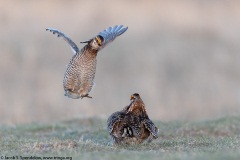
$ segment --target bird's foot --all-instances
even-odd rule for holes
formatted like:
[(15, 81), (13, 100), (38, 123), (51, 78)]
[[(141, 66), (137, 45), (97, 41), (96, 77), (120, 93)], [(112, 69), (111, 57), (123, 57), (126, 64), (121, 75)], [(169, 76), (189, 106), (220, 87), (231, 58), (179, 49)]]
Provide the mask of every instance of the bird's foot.
[(91, 98), (93, 98), (87, 94), (82, 96), (81, 97), (82, 100), (84, 97)]

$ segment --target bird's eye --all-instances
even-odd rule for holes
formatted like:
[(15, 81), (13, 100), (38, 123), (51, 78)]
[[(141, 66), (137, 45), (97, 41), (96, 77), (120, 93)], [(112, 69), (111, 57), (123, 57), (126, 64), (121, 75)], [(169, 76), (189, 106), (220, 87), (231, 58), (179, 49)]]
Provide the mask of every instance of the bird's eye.
[(99, 36), (98, 36), (95, 38), (98, 45), (101, 46), (102, 42)]

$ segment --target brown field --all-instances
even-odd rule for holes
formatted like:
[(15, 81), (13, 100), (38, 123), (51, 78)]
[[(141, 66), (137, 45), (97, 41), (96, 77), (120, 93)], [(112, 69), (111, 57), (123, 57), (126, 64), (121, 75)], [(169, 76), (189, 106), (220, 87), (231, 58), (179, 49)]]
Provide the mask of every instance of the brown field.
[[(135, 92), (140, 93), (146, 105), (150, 118), (157, 120), (192, 120), (209, 119), (232, 115), (240, 115), (240, 1), (234, 0), (217, 0), (205, 1), (201, 0), (167, 1), (159, 0), (145, 1), (129, 0), (117, 1), (86, 1), (82, 0), (66, 1), (60, 1), (0, 0), (0, 101), (0, 123), (7, 124), (56, 121), (78, 117), (98, 116), (106, 118), (113, 112), (122, 108), (129, 103), (129, 96)], [(95, 98), (91, 99), (75, 100), (65, 98), (62, 83), (65, 66), (69, 61), (72, 55), (71, 51), (65, 42), (45, 31), (47, 27), (56, 28), (66, 33), (80, 46), (79, 42), (86, 40), (94, 36), (100, 31), (116, 24), (123, 24), (128, 26), (129, 30), (110, 45), (99, 53), (96, 77), (95, 81), (96, 85), (90, 94)]]

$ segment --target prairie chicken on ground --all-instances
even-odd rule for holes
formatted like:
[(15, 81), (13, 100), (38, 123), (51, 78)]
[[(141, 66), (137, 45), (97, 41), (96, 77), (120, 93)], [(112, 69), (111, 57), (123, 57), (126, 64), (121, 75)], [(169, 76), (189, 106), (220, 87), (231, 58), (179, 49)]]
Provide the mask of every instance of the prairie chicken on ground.
[(130, 98), (131, 102), (129, 106), (127, 106), (121, 111), (116, 112), (111, 115), (108, 119), (107, 124), (108, 131), (112, 139), (113, 143), (113, 144), (117, 145), (120, 144), (137, 144), (141, 143), (148, 138), (148, 142), (151, 142), (154, 137), (155, 140), (158, 136), (158, 129), (154, 124), (149, 118), (146, 111), (145, 106), (139, 94), (136, 93), (130, 96), (132, 97)]
[(71, 48), (74, 52), (74, 55), (68, 65), (64, 76), (63, 84), (65, 92), (65, 96), (67, 96), (70, 98), (76, 99), (86, 97), (91, 98), (93, 97), (89, 96), (89, 92), (91, 91), (94, 84), (94, 80), (96, 69), (96, 65), (97, 61), (96, 59), (98, 51), (99, 51), (112, 41), (117, 37), (124, 33), (128, 28), (128, 27), (123, 28), (123, 25), (117, 25), (113, 27), (110, 27), (101, 32), (95, 37), (90, 39), (90, 40), (82, 42), (80, 43), (87, 43), (80, 51), (78, 47), (69, 37), (68, 37), (63, 33), (62, 32), (55, 29), (49, 28), (45, 29), (48, 31), (48, 30), (54, 34), (56, 33), (58, 37), (63, 37), (64, 40), (69, 44)]

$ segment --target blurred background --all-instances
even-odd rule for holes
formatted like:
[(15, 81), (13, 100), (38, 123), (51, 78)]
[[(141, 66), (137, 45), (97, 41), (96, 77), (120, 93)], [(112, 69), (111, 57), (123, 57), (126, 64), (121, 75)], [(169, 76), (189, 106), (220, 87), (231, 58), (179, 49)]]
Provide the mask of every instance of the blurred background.
[[(5, 124), (58, 121), (75, 117), (99, 116), (107, 118), (110, 114), (128, 105), (131, 94), (138, 92), (145, 103), (150, 118), (157, 120), (194, 120), (209, 119), (233, 115), (240, 115), (240, 1), (236, 0), (154, 0), (150, 1), (136, 0), (109, 1), (105, 0), (98, 1), (88, 0), (56, 0), (51, 1), (45, 0), (39, 1), (21, 0), (0, 0), (0, 123)], [(117, 24), (123, 24), (129, 27), (128, 31), (99, 53), (98, 58), (97, 71), (95, 79), (96, 86), (90, 93), (93, 99), (86, 98), (75, 100), (65, 97), (62, 82), (66, 66), (73, 55), (69, 47), (64, 40), (44, 30), (49, 27), (61, 30), (67, 35), (82, 49), (83, 45), (78, 42), (90, 39), (106, 28)]]

